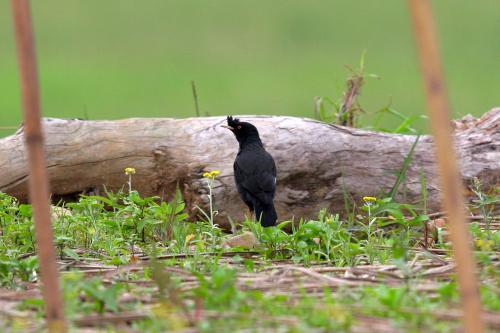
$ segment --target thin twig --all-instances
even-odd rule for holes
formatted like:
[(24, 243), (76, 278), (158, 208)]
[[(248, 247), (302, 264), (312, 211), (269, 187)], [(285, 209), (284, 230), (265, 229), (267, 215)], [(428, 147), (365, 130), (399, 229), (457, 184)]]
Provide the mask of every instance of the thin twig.
[(191, 82), (193, 96), (195, 104), (195, 107), (196, 117), (200, 117), (199, 108), (198, 96), (196, 88), (195, 82), (193, 79)]

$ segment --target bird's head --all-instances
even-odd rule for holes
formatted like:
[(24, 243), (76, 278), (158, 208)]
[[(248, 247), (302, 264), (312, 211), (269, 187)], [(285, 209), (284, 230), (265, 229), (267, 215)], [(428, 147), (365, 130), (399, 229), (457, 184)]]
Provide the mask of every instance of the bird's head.
[(257, 128), (253, 125), (247, 122), (241, 122), (238, 118), (234, 118), (231, 116), (227, 116), (227, 125), (222, 125), (222, 127), (226, 128), (232, 131), (236, 138), (240, 144), (253, 141), (261, 143)]

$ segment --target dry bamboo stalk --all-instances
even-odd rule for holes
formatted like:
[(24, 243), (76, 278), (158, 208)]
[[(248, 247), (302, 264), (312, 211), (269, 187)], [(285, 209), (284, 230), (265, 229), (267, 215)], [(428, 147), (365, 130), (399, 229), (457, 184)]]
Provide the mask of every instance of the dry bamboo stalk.
[(445, 89), (438, 48), (438, 44), (429, 0), (408, 0), (412, 17), (416, 41), (425, 88), (432, 133), (434, 137), (438, 168), (442, 191), (442, 202), (443, 210), (448, 212), (450, 227), (450, 237), (453, 247), (462, 305), (464, 313), (464, 328), (467, 333), (480, 333), (484, 331), (484, 326), (481, 316), (481, 305), (477, 285), (475, 264), (469, 244), (470, 237), (467, 230), (467, 222), (462, 185), (460, 179), (452, 133), (450, 112)]
[(48, 330), (52, 332), (67, 332), (66, 323), (64, 318), (63, 305), (59, 287), (58, 273), (50, 219), (49, 204), (49, 191), (44, 152), (44, 141), (41, 127), (38, 83), (34, 42), (29, 4), (29, 0), (12, 0), (12, 6), (19, 65), (24, 118), (24, 135), (29, 167), (29, 189), (33, 210), (37, 243), (37, 249), (40, 266), (41, 278), (43, 283), (42, 294), (44, 299)]

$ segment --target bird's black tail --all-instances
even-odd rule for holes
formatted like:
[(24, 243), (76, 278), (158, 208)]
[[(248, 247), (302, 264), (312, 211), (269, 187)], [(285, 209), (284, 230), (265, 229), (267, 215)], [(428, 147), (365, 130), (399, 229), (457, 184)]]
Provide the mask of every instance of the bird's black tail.
[(274, 206), (272, 203), (270, 205), (266, 205), (259, 203), (258, 202), (255, 206), (255, 215), (257, 220), (260, 220), (261, 226), (266, 227), (275, 226), (278, 217)]

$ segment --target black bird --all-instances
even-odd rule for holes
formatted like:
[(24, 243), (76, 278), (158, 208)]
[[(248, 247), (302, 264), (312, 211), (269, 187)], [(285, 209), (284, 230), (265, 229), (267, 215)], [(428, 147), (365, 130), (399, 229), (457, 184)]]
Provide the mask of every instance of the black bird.
[(234, 134), (239, 143), (239, 150), (233, 166), (236, 186), (241, 198), (264, 227), (275, 226), (277, 219), (277, 215), (273, 201), (275, 195), (276, 185), (276, 167), (273, 157), (265, 150), (256, 127), (248, 122), (240, 122), (239, 119), (227, 116), (227, 125), (221, 125), (231, 130)]

